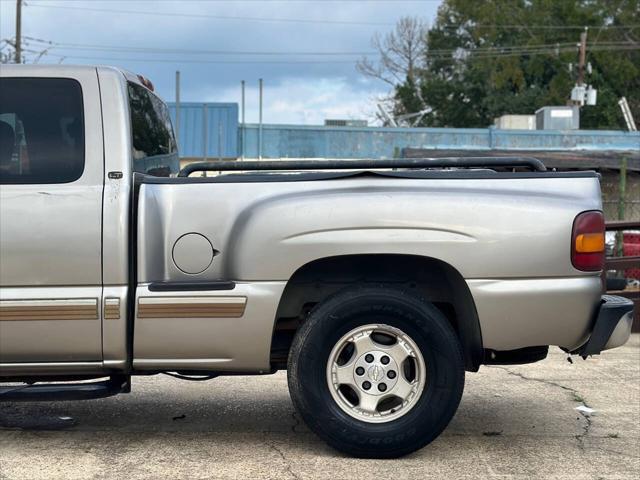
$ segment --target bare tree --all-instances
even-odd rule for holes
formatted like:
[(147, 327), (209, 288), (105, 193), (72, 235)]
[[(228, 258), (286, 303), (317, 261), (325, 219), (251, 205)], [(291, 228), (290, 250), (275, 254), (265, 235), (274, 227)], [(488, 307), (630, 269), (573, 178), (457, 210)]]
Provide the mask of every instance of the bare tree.
[(0, 64), (14, 63), (15, 59), (15, 42), (11, 39), (0, 39)]
[[(51, 49), (55, 47), (54, 42), (30, 37), (22, 36), (22, 42), (20, 63), (32, 63), (37, 64), (44, 57), (49, 54)], [(0, 64), (15, 63), (17, 58), (16, 49), (16, 38), (8, 38), (0, 39)], [(66, 57), (61, 57), (59, 64)]]
[(397, 23), (393, 31), (383, 35), (376, 33), (372, 39), (372, 45), (379, 55), (379, 59), (373, 60), (364, 56), (357, 64), (358, 71), (367, 76), (378, 79), (394, 87), (403, 83), (408, 79), (413, 80), (416, 69), (422, 68), (426, 45), (428, 28), (425, 22), (419, 18), (409, 17), (403, 17)]
[(416, 77), (416, 73), (425, 66), (425, 54), (427, 47), (427, 40), (428, 26), (423, 20), (413, 17), (403, 17), (396, 24), (392, 31), (384, 35), (376, 33), (371, 40), (372, 45), (378, 54), (375, 59), (364, 57), (357, 63), (356, 67), (358, 71), (366, 76), (385, 82), (394, 89), (387, 95), (376, 100), (377, 110), (374, 115), (383, 126), (397, 125), (389, 118), (398, 115), (414, 113), (405, 110), (395, 97), (395, 88), (408, 82), (414, 86), (416, 95), (422, 105), (420, 109), (425, 107)]

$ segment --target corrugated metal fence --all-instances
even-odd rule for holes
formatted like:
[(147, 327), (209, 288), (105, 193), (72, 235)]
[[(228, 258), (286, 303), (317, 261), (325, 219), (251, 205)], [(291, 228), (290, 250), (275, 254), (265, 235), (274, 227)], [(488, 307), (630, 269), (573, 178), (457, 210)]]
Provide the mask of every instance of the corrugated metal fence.
[(258, 143), (258, 125), (248, 123), (245, 128), (245, 147), (244, 156), (248, 158), (330, 158), (394, 158), (400, 156), (402, 149), (409, 147), (441, 150), (549, 150), (640, 151), (640, 132), (606, 131), (553, 131), (501, 130), (493, 128), (479, 129), (429, 128), (333, 127), (265, 124), (262, 128), (263, 132), (262, 149)]
[[(534, 130), (502, 130), (494, 128), (478, 129), (436, 128), (328, 127), (324, 126), (262, 124), (262, 141), (259, 140), (259, 124), (238, 125), (238, 105), (234, 103), (181, 103), (178, 136), (178, 141), (181, 157), (190, 159), (217, 158), (355, 158), (398, 158), (404, 148), (418, 148), (442, 150), (539, 150), (640, 151), (640, 132), (585, 130), (566, 131)], [(170, 102), (169, 106), (174, 126), (176, 125), (176, 105)]]
[(234, 103), (181, 103), (179, 111), (180, 115), (179, 122), (176, 122), (176, 104), (169, 103), (169, 109), (174, 128), (178, 127), (176, 131), (180, 157), (207, 159), (230, 158), (237, 158), (240, 153), (238, 147), (238, 105)]

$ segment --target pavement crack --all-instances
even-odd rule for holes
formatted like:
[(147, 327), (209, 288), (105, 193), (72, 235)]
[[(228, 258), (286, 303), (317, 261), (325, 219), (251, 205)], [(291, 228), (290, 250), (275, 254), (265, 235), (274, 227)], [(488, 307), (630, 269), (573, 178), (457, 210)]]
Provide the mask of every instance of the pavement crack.
[(586, 449), (584, 443), (585, 439), (589, 433), (592, 423), (591, 417), (580, 412), (582, 416), (586, 421), (582, 428), (582, 433), (575, 435), (575, 439), (577, 440), (579, 449), (583, 451)]
[(302, 478), (295, 472), (293, 470), (288, 459), (286, 457), (283, 451), (273, 443), (267, 441), (266, 443), (269, 448), (278, 454), (284, 463), (286, 471), (296, 480), (302, 480)]
[[(574, 401), (581, 404), (586, 407), (591, 408), (582, 394), (581, 394), (575, 389), (559, 383), (548, 380), (538, 378), (530, 377), (518, 372), (515, 372), (505, 367), (493, 365), (493, 367), (504, 371), (510, 375), (515, 376), (527, 381), (537, 382), (558, 388), (570, 393)], [(578, 413), (584, 418), (585, 422), (580, 433), (574, 436), (581, 451), (585, 451), (585, 439), (589, 434), (592, 424), (592, 420), (590, 415), (580, 412)]]
[(511, 375), (515, 376), (528, 381), (532, 381), (545, 384), (556, 387), (571, 393), (574, 399), (581, 398), (580, 402), (584, 404), (584, 406), (589, 407), (589, 406), (586, 402), (582, 396), (577, 390), (567, 386), (551, 381), (539, 378), (529, 377), (521, 373), (513, 371), (505, 367), (495, 365), (490, 368), (496, 368), (504, 371)]

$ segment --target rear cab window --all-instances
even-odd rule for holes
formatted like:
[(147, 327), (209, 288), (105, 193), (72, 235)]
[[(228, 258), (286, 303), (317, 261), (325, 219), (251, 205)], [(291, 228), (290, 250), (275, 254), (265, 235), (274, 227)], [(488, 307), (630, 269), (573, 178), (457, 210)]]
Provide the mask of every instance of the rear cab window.
[(179, 158), (168, 108), (159, 98), (144, 86), (128, 81), (128, 92), (132, 132), (133, 166), (133, 171), (156, 176), (175, 176), (179, 170)]
[(61, 78), (0, 78), (0, 184), (44, 184), (67, 183), (80, 179), (84, 170), (85, 160), (85, 133), (82, 92), (81, 86), (76, 80)]

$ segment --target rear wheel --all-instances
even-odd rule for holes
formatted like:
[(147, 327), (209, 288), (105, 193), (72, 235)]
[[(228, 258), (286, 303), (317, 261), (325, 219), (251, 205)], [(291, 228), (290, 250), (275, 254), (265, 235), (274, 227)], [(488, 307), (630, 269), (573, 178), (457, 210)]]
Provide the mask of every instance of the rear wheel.
[(401, 456), (423, 447), (439, 435), (456, 412), (464, 386), (464, 364), (460, 346), (455, 333), (446, 319), (433, 305), (406, 291), (390, 288), (357, 287), (342, 292), (319, 304), (297, 333), (290, 351), (288, 374), (290, 394), (295, 405), (310, 428), (336, 449), (360, 457), (388, 458)]

